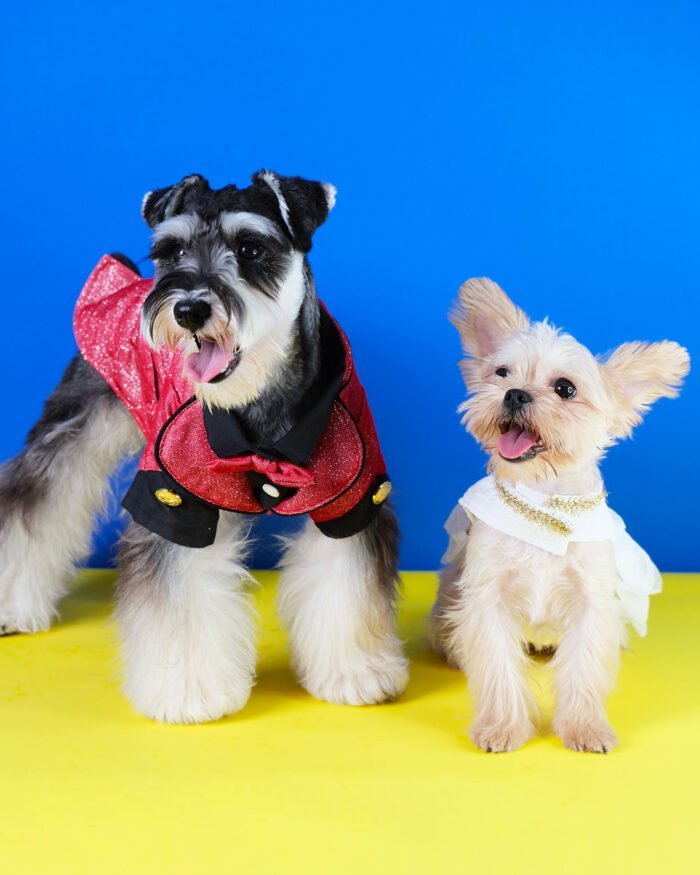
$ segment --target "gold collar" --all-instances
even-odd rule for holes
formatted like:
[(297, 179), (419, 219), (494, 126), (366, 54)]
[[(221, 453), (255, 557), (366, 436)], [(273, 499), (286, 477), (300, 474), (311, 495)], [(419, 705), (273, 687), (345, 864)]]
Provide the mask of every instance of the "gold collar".
[(608, 494), (603, 490), (594, 496), (551, 496), (543, 507), (534, 506), (508, 488), (500, 481), (495, 479), (495, 488), (502, 501), (509, 507), (527, 520), (564, 536), (570, 536), (573, 532), (573, 527), (554, 513), (549, 512), (543, 508), (551, 508), (573, 516), (591, 510), (606, 499)]

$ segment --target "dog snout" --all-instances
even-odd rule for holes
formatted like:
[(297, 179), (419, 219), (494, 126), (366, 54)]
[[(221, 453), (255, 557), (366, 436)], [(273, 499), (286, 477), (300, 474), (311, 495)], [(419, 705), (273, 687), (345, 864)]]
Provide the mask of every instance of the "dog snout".
[(211, 315), (211, 306), (207, 301), (200, 299), (193, 300), (185, 300), (177, 302), (174, 306), (174, 318), (178, 325), (190, 331), (195, 332), (201, 329), (205, 324)]
[(504, 405), (509, 412), (514, 413), (519, 411), (533, 400), (531, 395), (523, 389), (510, 389), (505, 393), (504, 400)]

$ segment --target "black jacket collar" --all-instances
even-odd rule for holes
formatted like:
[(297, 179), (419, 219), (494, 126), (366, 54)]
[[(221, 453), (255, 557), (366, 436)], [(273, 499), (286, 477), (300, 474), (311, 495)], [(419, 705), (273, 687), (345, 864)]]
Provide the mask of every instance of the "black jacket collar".
[(319, 376), (291, 429), (279, 439), (269, 445), (255, 445), (246, 433), (244, 426), (235, 412), (218, 408), (211, 410), (204, 408), (204, 422), (209, 443), (216, 455), (222, 458), (253, 453), (270, 458), (284, 459), (302, 465), (307, 464), (316, 447), (330, 415), (334, 403), (343, 384), (346, 367), (345, 345), (337, 327), (325, 308), (321, 307), (320, 335), (321, 357)]

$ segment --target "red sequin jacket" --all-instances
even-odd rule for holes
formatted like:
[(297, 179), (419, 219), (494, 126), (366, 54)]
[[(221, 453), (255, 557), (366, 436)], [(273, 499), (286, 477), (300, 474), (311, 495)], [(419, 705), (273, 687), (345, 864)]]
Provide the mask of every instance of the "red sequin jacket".
[(218, 409), (210, 412), (195, 399), (190, 382), (182, 375), (182, 353), (163, 347), (153, 350), (140, 335), (141, 308), (153, 285), (110, 256), (104, 256), (90, 276), (78, 300), (74, 317), (75, 334), (81, 354), (106, 380), (133, 417), (147, 441), (136, 476), (122, 504), (139, 524), (173, 542), (189, 547), (202, 547), (213, 543), (220, 509), (251, 514), (274, 513), (285, 517), (308, 513), (319, 528), (330, 537), (347, 537), (364, 530), (391, 489), (370, 410), (353, 364), (350, 346), (342, 331), (322, 307), (321, 333), (324, 386), (288, 433), (269, 447), (252, 446), (234, 412)]

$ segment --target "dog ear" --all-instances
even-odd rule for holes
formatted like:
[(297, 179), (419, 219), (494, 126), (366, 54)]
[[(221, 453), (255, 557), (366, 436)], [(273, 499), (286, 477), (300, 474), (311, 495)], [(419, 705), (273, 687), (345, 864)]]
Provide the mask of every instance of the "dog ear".
[(166, 219), (187, 211), (188, 205), (192, 200), (194, 195), (198, 195), (210, 189), (206, 179), (198, 174), (192, 174), (182, 179), (179, 183), (162, 189), (158, 189), (147, 193), (142, 202), (141, 214), (151, 229)]
[(495, 353), (509, 334), (518, 329), (528, 328), (529, 321), (524, 312), (514, 305), (505, 293), (496, 283), (486, 278), (473, 278), (461, 285), (458, 298), (450, 313), (450, 320), (459, 332), (465, 355), (476, 358), (485, 358)]
[(311, 248), (313, 234), (320, 225), (324, 223), (335, 203), (337, 189), (331, 184), (307, 180), (300, 177), (283, 176), (268, 170), (262, 170), (252, 176), (253, 184), (269, 187), (276, 197), (282, 221), (286, 227), (297, 249), (307, 253)]
[(631, 342), (623, 344), (611, 353), (601, 365), (615, 396), (615, 417), (611, 427), (611, 434), (616, 437), (626, 437), (640, 421), (653, 402), (662, 397), (675, 398), (690, 366), (690, 356), (684, 348), (671, 340), (654, 343)]

